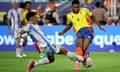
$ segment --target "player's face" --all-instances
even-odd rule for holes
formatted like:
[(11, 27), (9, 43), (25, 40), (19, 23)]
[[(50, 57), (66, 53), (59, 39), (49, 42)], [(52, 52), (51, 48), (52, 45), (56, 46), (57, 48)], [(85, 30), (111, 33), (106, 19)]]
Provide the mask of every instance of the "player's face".
[(39, 19), (38, 15), (35, 15), (33, 18), (33, 20), (35, 24), (38, 23)]
[(28, 3), (28, 5), (27, 3), (25, 7), (28, 11), (29, 10), (33, 7), (30, 6), (32, 5)]
[(15, 10), (16, 8), (17, 10), (18, 6), (17, 2), (12, 2), (12, 5)]
[(79, 13), (80, 7), (80, 5), (78, 4), (73, 4), (72, 7), (72, 11), (75, 13)]

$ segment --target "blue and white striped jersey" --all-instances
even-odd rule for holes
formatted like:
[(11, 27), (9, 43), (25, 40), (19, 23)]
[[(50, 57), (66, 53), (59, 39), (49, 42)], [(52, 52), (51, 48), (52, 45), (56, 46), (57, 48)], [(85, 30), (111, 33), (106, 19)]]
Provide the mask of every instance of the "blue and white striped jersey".
[(27, 34), (31, 36), (29, 37), (31, 37), (33, 41), (38, 42), (36, 43), (40, 44), (40, 47), (45, 47), (45, 46), (49, 47), (49, 49), (52, 53), (56, 53), (54, 48), (49, 42), (43, 31), (40, 29), (38, 25), (31, 24), (27, 24), (27, 26), (23, 29), (29, 33)]
[(23, 9), (19, 8), (16, 10), (12, 8), (12, 9), (9, 10), (8, 14), (8, 18), (12, 19), (11, 20), (12, 28), (13, 31), (18, 30), (19, 30), (20, 26), (21, 17), (22, 11), (22, 10)]
[(34, 41), (42, 43), (47, 40), (47, 39), (44, 33), (40, 28), (38, 25), (31, 24), (27, 24), (27, 26), (25, 26), (24, 30), (28, 32), (28, 33), (32, 39)]

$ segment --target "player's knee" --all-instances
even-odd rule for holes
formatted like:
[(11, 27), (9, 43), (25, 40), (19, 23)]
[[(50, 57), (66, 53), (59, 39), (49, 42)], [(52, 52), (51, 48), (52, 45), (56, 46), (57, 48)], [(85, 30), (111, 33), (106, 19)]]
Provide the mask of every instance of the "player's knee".
[(66, 55), (68, 51), (68, 50), (64, 48), (60, 48), (60, 53), (58, 54), (62, 54)]
[(55, 59), (53, 55), (49, 56), (48, 57), (48, 58), (50, 62), (51, 63), (55, 61)]

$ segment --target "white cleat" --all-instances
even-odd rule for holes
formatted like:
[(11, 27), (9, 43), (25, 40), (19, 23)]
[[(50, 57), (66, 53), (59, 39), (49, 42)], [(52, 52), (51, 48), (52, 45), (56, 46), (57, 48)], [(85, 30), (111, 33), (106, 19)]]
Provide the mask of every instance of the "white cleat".
[(27, 57), (27, 56), (24, 52), (22, 55), (23, 57)]
[(85, 63), (83, 63), (84, 67), (88, 68), (92, 66), (93, 63), (91, 58), (89, 58), (91, 57), (87, 58)]
[(22, 58), (24, 56), (18, 55), (15, 56), (18, 58)]

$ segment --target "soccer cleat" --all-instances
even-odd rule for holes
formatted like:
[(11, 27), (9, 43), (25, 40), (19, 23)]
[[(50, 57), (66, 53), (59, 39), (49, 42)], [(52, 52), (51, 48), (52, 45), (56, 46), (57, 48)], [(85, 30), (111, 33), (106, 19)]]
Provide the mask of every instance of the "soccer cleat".
[(90, 57), (90, 53), (89, 52), (85, 52), (87, 53), (82, 57), (84, 57), (84, 61), (85, 63), (86, 59)]
[(24, 56), (18, 55), (15, 56), (18, 58), (22, 58)]
[(88, 56), (90, 55), (89, 52), (87, 52), (84, 57), (84, 61), (82, 62), (85, 68), (86, 66), (87, 68), (91, 66), (92, 64), (92, 59)]
[(86, 63), (84, 66), (87, 68), (91, 67), (92, 65), (92, 59), (91, 58), (87, 58)]
[(30, 71), (34, 66), (35, 61), (34, 63), (34, 61), (30, 61), (26, 68), (26, 72), (30, 72)]
[(80, 63), (81, 62), (77, 61), (75, 63), (75, 70), (80, 70)]
[(24, 52), (22, 55), (23, 57), (27, 57), (27, 56)]

